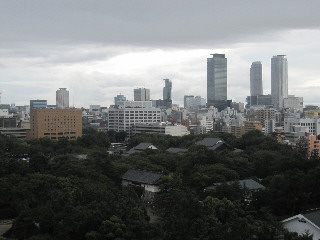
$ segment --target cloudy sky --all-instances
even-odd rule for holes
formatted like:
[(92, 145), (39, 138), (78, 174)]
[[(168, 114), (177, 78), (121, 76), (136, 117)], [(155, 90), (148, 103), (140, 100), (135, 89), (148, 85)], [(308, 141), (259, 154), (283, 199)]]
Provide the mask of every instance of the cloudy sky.
[(16, 103), (16, 105), (28, 105), (30, 99), (47, 99), (49, 104), (55, 104), (55, 91), (63, 86), (70, 90), (70, 104), (79, 107), (87, 107), (91, 104), (98, 104), (108, 106), (113, 103), (113, 97), (122, 92), (129, 100), (133, 98), (133, 89), (137, 87), (149, 88), (153, 99), (162, 98), (163, 78), (170, 78), (173, 83), (173, 103), (182, 104), (184, 94), (200, 95), (206, 98), (206, 59), (213, 53), (225, 53), (228, 60), (228, 99), (244, 102), (249, 92), (249, 71), (252, 61), (262, 61), (264, 94), (270, 94), (270, 60), (273, 55), (283, 54), (287, 55), (289, 72), (289, 94), (304, 97), (305, 104), (320, 104), (320, 0), (270, 0), (266, 1), (246, 0), (114, 0), (0, 0), (0, 91), (2, 91), (2, 103)]

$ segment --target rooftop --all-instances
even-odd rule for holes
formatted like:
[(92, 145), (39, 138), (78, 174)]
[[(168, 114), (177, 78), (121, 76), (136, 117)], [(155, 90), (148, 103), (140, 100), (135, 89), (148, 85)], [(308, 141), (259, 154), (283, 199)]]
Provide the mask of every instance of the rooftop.
[(157, 173), (148, 171), (140, 170), (128, 170), (122, 177), (123, 180), (126, 180), (141, 183), (150, 184), (154, 184), (164, 175), (161, 173)]

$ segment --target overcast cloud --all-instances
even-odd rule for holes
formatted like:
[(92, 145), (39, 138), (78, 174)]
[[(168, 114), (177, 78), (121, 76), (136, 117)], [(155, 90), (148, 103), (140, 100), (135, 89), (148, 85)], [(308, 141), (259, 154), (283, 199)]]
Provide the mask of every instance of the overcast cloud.
[(18, 105), (28, 105), (30, 99), (47, 99), (50, 104), (55, 104), (55, 91), (60, 87), (67, 87), (70, 91), (70, 102), (78, 107), (82, 106), (87, 107), (91, 104), (99, 104), (107, 106), (113, 103), (113, 97), (121, 92), (132, 100), (134, 87), (150, 87), (152, 99), (162, 98), (163, 78), (170, 78), (173, 82), (173, 102), (181, 104), (184, 94), (200, 95), (206, 98), (206, 59), (212, 53), (225, 53), (228, 60), (228, 98), (243, 102), (249, 93), (249, 69), (252, 61), (263, 61), (264, 94), (270, 93), (270, 60), (273, 55), (287, 54), (289, 68), (289, 93), (304, 97), (305, 103), (313, 103), (320, 104), (319, 94), (320, 31), (320, 0), (302, 1), (298, 0), (266, 1), (247, 0), (237, 1), (216, 0), (200, 1), (177, 0), (169, 1), (97, 0), (93, 1), (73, 0), (1, 0), (0, 5), (0, 88), (2, 92), (2, 103), (14, 102)]

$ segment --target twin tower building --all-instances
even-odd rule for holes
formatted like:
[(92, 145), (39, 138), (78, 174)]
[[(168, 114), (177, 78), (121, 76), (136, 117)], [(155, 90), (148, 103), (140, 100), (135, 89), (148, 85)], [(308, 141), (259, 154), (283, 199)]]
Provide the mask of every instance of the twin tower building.
[[(211, 53), (212, 57), (207, 59), (207, 100), (208, 106), (213, 106), (217, 107), (222, 105), (227, 102), (227, 59), (224, 54), (212, 54)], [(287, 59), (285, 55), (278, 55), (272, 57), (271, 62), (271, 93), (272, 103), (275, 108), (279, 109), (283, 108), (283, 100), (288, 97), (288, 68)], [(253, 62), (250, 69), (250, 96), (259, 96), (263, 95), (262, 72), (262, 66), (261, 62)]]

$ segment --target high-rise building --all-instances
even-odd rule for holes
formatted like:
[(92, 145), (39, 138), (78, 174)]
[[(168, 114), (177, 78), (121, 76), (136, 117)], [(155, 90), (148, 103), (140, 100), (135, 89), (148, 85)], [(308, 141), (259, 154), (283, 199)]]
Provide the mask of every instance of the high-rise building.
[(126, 97), (124, 95), (120, 94), (121, 95), (116, 95), (118, 96), (114, 97), (114, 104), (117, 105), (118, 105), (118, 102), (125, 101), (126, 101)]
[(163, 89), (163, 100), (172, 100), (171, 92), (172, 88), (172, 82), (168, 79), (163, 79), (165, 82), (165, 87)]
[(206, 100), (200, 96), (193, 97), (195, 96), (192, 95), (185, 95), (184, 98), (184, 108), (198, 108), (205, 107), (206, 105)]
[(111, 106), (109, 109), (108, 130), (113, 130), (118, 132), (121, 131), (125, 131), (129, 132), (132, 125), (137, 124), (142, 124), (140, 123), (146, 124), (158, 122), (161, 122), (161, 109), (152, 107), (152, 101), (126, 101), (124, 102), (119, 102), (119, 105)]
[(283, 99), (288, 97), (288, 67), (286, 55), (278, 55), (273, 57), (271, 60), (271, 93), (274, 107), (280, 109), (278, 108), (283, 108)]
[(71, 139), (75, 139), (82, 135), (82, 113), (81, 109), (45, 109), (32, 109), (30, 113), (30, 131), (27, 138), (40, 138), (47, 137), (54, 140), (64, 137)]
[(184, 108), (188, 108), (188, 105), (189, 99), (193, 99), (194, 97), (194, 95), (185, 95), (184, 98)]
[(30, 100), (30, 109), (38, 109), (47, 108), (47, 100)]
[(208, 106), (214, 106), (218, 101), (218, 103), (225, 102), (227, 99), (227, 58), (225, 58), (225, 54), (211, 54), (213, 58), (207, 58), (207, 100)]
[(56, 108), (61, 109), (69, 108), (69, 91), (66, 90), (66, 88), (58, 88), (60, 89), (56, 91)]
[(253, 62), (250, 69), (250, 96), (254, 96), (263, 95), (262, 75), (262, 65), (260, 61), (255, 61), (257, 62)]
[(138, 89), (134, 89), (134, 101), (150, 101), (150, 89), (142, 88), (136, 88)]

